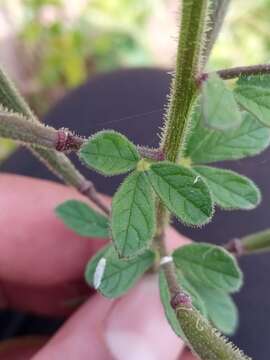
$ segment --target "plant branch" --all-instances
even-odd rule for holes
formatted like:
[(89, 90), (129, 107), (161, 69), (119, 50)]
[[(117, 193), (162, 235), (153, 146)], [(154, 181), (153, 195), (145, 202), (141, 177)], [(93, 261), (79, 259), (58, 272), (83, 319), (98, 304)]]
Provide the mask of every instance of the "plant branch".
[[(170, 100), (165, 120), (165, 126), (163, 130), (161, 147), (166, 159), (173, 162), (177, 162), (181, 147), (183, 147), (187, 125), (189, 117), (197, 91), (196, 82), (196, 78), (200, 68), (200, 57), (203, 46), (203, 40), (208, 7), (208, 0), (203, 0), (199, 2), (195, 0), (182, 0), (180, 28), (176, 64), (176, 73), (172, 82)], [(159, 252), (161, 258), (167, 256), (164, 234), (165, 230), (169, 223), (169, 212), (159, 200), (157, 206), (157, 229), (155, 239), (155, 244)], [(172, 304), (175, 305), (175, 299), (182, 298), (183, 292), (177, 280), (176, 271), (172, 261), (163, 265), (165, 275), (168, 285), (170, 291)]]
[[(182, 0), (180, 28), (176, 64), (176, 73), (172, 83), (169, 106), (165, 121), (165, 126), (163, 132), (161, 147), (166, 159), (173, 162), (177, 162), (180, 150), (183, 145), (185, 134), (190, 113), (192, 109), (194, 99), (196, 96), (196, 77), (199, 72), (200, 64), (200, 58), (203, 46), (203, 41), (208, 8), (208, 0), (197, 1), (195, 0)], [(157, 205), (157, 228), (155, 240), (157, 248), (161, 257), (167, 256), (166, 247), (164, 237), (165, 229), (169, 222), (169, 215), (163, 204), (159, 201)], [(173, 264), (169, 263), (164, 265), (164, 269), (169, 288), (172, 296), (181, 291), (176, 276), (175, 270)]]
[[(201, 55), (203, 44), (205, 22), (207, 17), (208, 4), (207, 0), (195, 1), (197, 0), (182, 0), (182, 13), (179, 42), (177, 56), (176, 73), (172, 86), (171, 95), (161, 146), (167, 160), (177, 162), (180, 153), (184, 145), (188, 124), (194, 101), (197, 95), (197, 84), (196, 79), (200, 69)], [(172, 262), (168, 262), (162, 265), (171, 296), (171, 303), (180, 325), (191, 348), (202, 360), (238, 360), (247, 359), (242, 353), (231, 344), (227, 343), (219, 333), (212, 328), (208, 321), (203, 318), (198, 311), (193, 308), (191, 298), (183, 292), (177, 278), (175, 266)], [(167, 252), (164, 237), (165, 229), (169, 222), (169, 217), (168, 212), (160, 201), (158, 201), (157, 208), (157, 227), (155, 239), (155, 244), (159, 252), (161, 258), (167, 256)]]
[(203, 60), (202, 60), (204, 65), (206, 64), (208, 60), (214, 45), (220, 32), (222, 26), (229, 6), (231, 1), (232, 0), (214, 0), (216, 1), (212, 1), (210, 14), (209, 19), (207, 26), (208, 30), (206, 31), (205, 38), (205, 46), (202, 53)]
[[(169, 221), (169, 214), (167, 210), (163, 204), (158, 200), (157, 207), (157, 227), (156, 234), (154, 240), (155, 245), (161, 259), (169, 255), (166, 247), (165, 238), (165, 230), (168, 225)], [(177, 280), (176, 274), (174, 266), (172, 262), (168, 262), (162, 265), (168, 285), (170, 293), (172, 299), (178, 294), (182, 292), (182, 290)]]
[[(237, 78), (241, 76), (262, 75), (266, 74), (270, 74), (270, 64), (257, 64), (259, 65), (246, 66), (242, 66), (231, 68), (219, 70), (215, 72), (224, 80), (228, 80)], [(204, 73), (199, 77), (198, 81), (200, 82), (200, 78), (202, 81), (206, 80), (211, 73)]]
[(137, 146), (137, 149), (141, 156), (141, 157), (152, 160), (157, 161), (161, 161), (165, 160), (165, 155), (162, 149), (157, 149), (145, 147), (139, 146)]
[(31, 149), (39, 159), (43, 163), (58, 177), (67, 184), (77, 189), (81, 194), (85, 196), (93, 203), (103, 212), (108, 216), (110, 215), (110, 209), (103, 200), (96, 190), (94, 184), (90, 181), (85, 178), (75, 167), (71, 161), (64, 154), (54, 150), (49, 150), (45, 148), (38, 146), (32, 145)]
[[(32, 146), (55, 150), (59, 152), (68, 152), (72, 151), (77, 152), (84, 143), (85, 143), (86, 139), (75, 134), (68, 129), (62, 128), (57, 130), (52, 127), (44, 125), (40, 123), (32, 121), (28, 121), (27, 118), (19, 114), (5, 111), (0, 109), (0, 137), (6, 138), (21, 142)], [(159, 149), (137, 146), (138, 151), (142, 157), (155, 161), (160, 161), (164, 160), (164, 153)]]
[[(216, 330), (210, 324), (192, 305), (192, 301), (189, 295), (183, 291), (177, 279), (175, 267), (173, 262), (168, 262), (162, 265), (162, 266), (171, 296), (171, 305), (174, 310), (182, 330), (192, 350), (199, 355), (201, 360), (249, 360), (242, 352), (229, 342)], [(163, 204), (159, 202), (157, 208), (157, 221), (158, 225), (157, 232), (155, 239), (155, 244), (160, 255), (160, 257), (164, 257), (168, 255), (165, 243), (164, 232), (164, 228), (168, 222), (168, 213)]]
[(266, 230), (254, 233), (246, 236), (239, 239), (231, 239), (228, 243), (224, 245), (224, 248), (236, 256), (239, 257), (243, 255), (247, 255), (265, 252), (270, 252), (270, 229), (266, 229)]
[(185, 335), (188, 340), (193, 351), (198, 354), (201, 360), (251, 360), (251, 359), (243, 354), (236, 346), (231, 343), (221, 334), (215, 329), (211, 325), (196, 309), (192, 307), (183, 300), (180, 299), (178, 306), (175, 310), (182, 329)]
[(39, 146), (50, 149), (54, 149), (58, 151), (65, 151), (72, 150), (77, 151), (83, 143), (84, 139), (77, 136), (66, 129), (57, 130), (49, 126), (44, 126), (40, 123), (29, 121), (26, 118), (19, 114), (0, 111), (0, 136), (31, 145)]
[(182, 2), (180, 31), (177, 55), (175, 76), (172, 83), (169, 106), (166, 116), (161, 145), (164, 151), (167, 160), (176, 162), (179, 156), (180, 150), (184, 142), (186, 133), (188, 120), (197, 91), (196, 79), (200, 71), (200, 66), (201, 54), (203, 46), (203, 38), (208, 7), (208, 0), (201, 1), (183, 0)]
[[(110, 210), (96, 192), (93, 184), (84, 178), (84, 176), (78, 171), (67, 157), (63, 154), (61, 154), (54, 150), (46, 149), (43, 147), (31, 145), (26, 146), (50, 169), (61, 179), (67, 184), (75, 187), (80, 192), (85, 195), (99, 208), (106, 214), (109, 216)], [(0, 68), (0, 104), (5, 110), (21, 114), (28, 120), (39, 124), (38, 120), (21, 96), (13, 84), (3, 71)], [(85, 188), (92, 189), (85, 192)]]

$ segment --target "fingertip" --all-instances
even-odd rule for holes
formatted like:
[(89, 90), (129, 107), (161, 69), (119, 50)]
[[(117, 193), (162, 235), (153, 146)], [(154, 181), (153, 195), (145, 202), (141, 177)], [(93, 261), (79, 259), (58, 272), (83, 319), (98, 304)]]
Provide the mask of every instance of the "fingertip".
[(175, 360), (177, 356), (183, 349), (183, 342), (174, 334), (166, 320), (162, 305), (159, 297), (158, 280), (156, 275), (148, 275), (133, 289), (124, 297), (119, 300), (112, 309), (106, 321), (105, 328), (105, 340), (115, 360), (123, 360), (127, 359), (134, 360), (162, 360), (166, 358), (168, 360)]
[(58, 360), (59, 358), (68, 359), (90, 360), (88, 358), (100, 360), (113, 360), (104, 340), (103, 331), (103, 324), (114, 301), (103, 298), (98, 293), (90, 299), (75, 313), (70, 318), (46, 345), (46, 346), (35, 355), (32, 360)]
[(1, 175), (0, 180), (0, 225), (1, 231), (0, 254), (0, 275), (3, 280), (17, 282), (24, 284), (41, 285), (45, 286), (73, 280), (83, 276), (85, 266), (90, 257), (101, 247), (105, 244), (107, 240), (85, 238), (77, 235), (66, 227), (56, 216), (54, 212), (55, 207), (65, 200), (73, 198), (84, 200), (75, 190), (52, 182), (19, 176)]

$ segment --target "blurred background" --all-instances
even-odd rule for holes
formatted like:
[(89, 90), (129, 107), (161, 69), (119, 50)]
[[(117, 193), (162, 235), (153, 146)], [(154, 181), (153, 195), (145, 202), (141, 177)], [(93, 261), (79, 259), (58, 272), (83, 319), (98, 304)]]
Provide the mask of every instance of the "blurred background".
[[(70, 89), (79, 85), (95, 74), (125, 67), (151, 66), (169, 68), (173, 65), (176, 44), (175, 40), (177, 33), (177, 8), (178, 0), (0, 0), (0, 63), (8, 73), (37, 114), (41, 116)], [(270, 53), (269, 19), (270, 15), (270, 0), (233, 0), (223, 30), (215, 47), (208, 67), (212, 69), (240, 65), (260, 63), (269, 61)], [(14, 144), (5, 140), (0, 140), (0, 163), (15, 148)]]

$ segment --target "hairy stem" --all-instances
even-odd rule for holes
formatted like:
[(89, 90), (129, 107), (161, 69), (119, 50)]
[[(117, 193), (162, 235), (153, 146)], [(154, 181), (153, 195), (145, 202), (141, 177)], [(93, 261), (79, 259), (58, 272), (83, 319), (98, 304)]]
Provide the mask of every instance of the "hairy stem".
[[(84, 178), (65, 155), (57, 152), (53, 150), (38, 146), (28, 145), (28, 148), (45, 164), (61, 179), (67, 184), (74, 186), (80, 192), (87, 196), (99, 208), (108, 215), (111, 211), (102, 200), (94, 189), (94, 185)], [(20, 95), (15, 87), (5, 73), (0, 68), (0, 102), (1, 106), (8, 111), (14, 112), (23, 115), (28, 120), (38, 124), (38, 120)], [(89, 182), (91, 185), (91, 191), (85, 193), (80, 189), (85, 189), (87, 183), (89, 189)]]
[[(77, 152), (86, 141), (83, 137), (76, 135), (68, 129), (62, 128), (58, 130), (50, 126), (45, 126), (41, 123), (27, 120), (26, 116), (4, 110), (0, 108), (0, 137), (6, 138), (21, 142), (28, 145), (35, 146), (35, 148), (41, 147), (47, 149), (52, 149), (61, 152), (68, 152), (72, 151)], [(154, 161), (160, 161), (164, 160), (164, 154), (161, 149), (157, 149), (139, 146), (137, 146), (137, 149), (142, 158), (145, 158)]]
[[(165, 230), (169, 223), (169, 214), (167, 210), (163, 204), (158, 200), (157, 207), (157, 227), (156, 234), (154, 239), (156, 248), (159, 254), (161, 259), (169, 254), (168, 253), (165, 241)], [(181, 292), (180, 284), (178, 283), (173, 263), (169, 262), (162, 265), (166, 278), (170, 292), (172, 298), (177, 294)]]
[(244, 255), (248, 255), (257, 253), (268, 252), (270, 251), (270, 229), (266, 229), (266, 230), (254, 233), (246, 236), (239, 239), (231, 239), (228, 243), (224, 245), (225, 249), (232, 253), (234, 255), (238, 257)]
[(202, 60), (204, 65), (206, 64), (208, 60), (214, 45), (216, 41), (220, 31), (226, 15), (228, 8), (230, 4), (231, 0), (213, 0), (211, 5), (211, 9), (206, 34), (205, 39), (205, 44), (202, 55)]
[(101, 210), (107, 215), (110, 216), (110, 209), (97, 192), (95, 188), (93, 183), (85, 178), (75, 167), (71, 161), (65, 155), (54, 150), (49, 150), (42, 147), (37, 147), (32, 144), (31, 148), (42, 163), (43, 163), (57, 176), (64, 182), (69, 185), (77, 189), (81, 194), (85, 196)]
[[(227, 80), (234, 79), (239, 77), (242, 76), (259, 75), (270, 74), (270, 64), (257, 64), (259, 65), (246, 66), (242, 66), (231, 68), (218, 70), (216, 72), (222, 79)], [(207, 79), (207, 77), (211, 74), (207, 73), (205, 73), (200, 76), (203, 79)]]
[(175, 76), (172, 83), (169, 106), (165, 119), (165, 124), (161, 146), (163, 149), (167, 160), (176, 162), (179, 155), (180, 149), (183, 144), (187, 127), (187, 124), (192, 107), (194, 101), (197, 93), (196, 78), (200, 71), (200, 57), (203, 46), (203, 38), (207, 14), (208, 4), (208, 0), (197, 1), (191, 0), (182, 0), (181, 18), (180, 33), (178, 46)]
[(176, 313), (184, 333), (189, 342), (194, 353), (199, 354), (201, 360), (252, 360), (246, 356), (216, 330), (213, 328), (207, 320), (203, 318), (199, 312), (188, 304), (184, 301), (180, 301), (176, 309)]
[(66, 129), (57, 130), (49, 126), (44, 126), (40, 123), (29, 121), (21, 115), (4, 111), (0, 112), (0, 136), (31, 145), (39, 146), (50, 149), (54, 149), (60, 151), (78, 150), (84, 142), (84, 139), (77, 136)]
[[(183, 148), (190, 114), (197, 94), (197, 83), (196, 79), (200, 71), (200, 67), (201, 55), (203, 44), (205, 24), (207, 16), (208, 4), (208, 0), (183, 0), (182, 5), (180, 33), (177, 57), (176, 70), (176, 74), (172, 85), (171, 96), (161, 146), (166, 159), (173, 162), (177, 162), (181, 149)], [(176, 271), (174, 264), (170, 261), (162, 265), (171, 295), (171, 304), (176, 313), (177, 318), (191, 349), (203, 360), (240, 360), (247, 359), (241, 352), (232, 345), (226, 342), (219, 333), (215, 331), (207, 321), (193, 307), (190, 297), (183, 292), (177, 278)], [(162, 203), (158, 201), (157, 208), (157, 229), (155, 239), (155, 244), (159, 252), (161, 258), (167, 256), (167, 252), (164, 237), (165, 229), (169, 222), (169, 217), (168, 212)], [(200, 321), (203, 327), (199, 328)]]
[[(180, 150), (183, 146), (187, 124), (189, 117), (197, 91), (196, 86), (196, 78), (200, 68), (200, 58), (203, 46), (203, 41), (208, 8), (208, 0), (197, 1), (195, 0), (182, 0), (180, 32), (178, 43), (176, 66), (176, 73), (172, 83), (169, 106), (165, 121), (165, 127), (163, 131), (163, 135), (161, 147), (166, 159), (173, 162), (177, 162), (179, 156)], [(160, 253), (160, 257), (167, 256), (167, 252), (164, 237), (165, 229), (169, 222), (169, 212), (159, 200), (157, 207), (157, 228), (155, 240), (157, 249)], [(174, 266), (171, 262), (163, 265), (166, 278), (172, 298), (182, 291), (178, 283)]]

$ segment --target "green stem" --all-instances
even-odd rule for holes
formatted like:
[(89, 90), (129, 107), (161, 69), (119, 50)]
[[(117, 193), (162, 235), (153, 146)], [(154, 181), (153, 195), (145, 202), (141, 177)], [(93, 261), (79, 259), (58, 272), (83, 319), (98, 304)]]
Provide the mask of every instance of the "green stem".
[[(33, 153), (36, 156), (45, 164), (61, 179), (67, 184), (70, 185), (75, 186), (77, 190), (88, 197), (93, 202), (104, 212), (109, 216), (110, 210), (96, 192), (93, 184), (84, 178), (65, 155), (57, 152), (53, 150), (38, 146), (28, 145), (28, 147)], [(24, 116), (29, 121), (38, 123), (38, 120), (10, 80), (0, 68), (0, 102), (1, 106), (8, 111), (18, 113)]]
[(243, 248), (243, 250), (245, 254), (257, 252), (268, 251), (270, 250), (270, 229), (269, 229), (249, 235), (242, 238), (241, 241)]
[(232, 0), (214, 0), (216, 1), (212, 1), (210, 14), (206, 33), (205, 46), (203, 50), (202, 59), (204, 65), (206, 64), (208, 60), (214, 45), (220, 32), (222, 26), (229, 6), (231, 1)]
[(254, 233), (241, 238), (242, 239), (233, 239), (227, 243), (224, 247), (236, 256), (248, 255), (256, 253), (269, 252), (270, 250), (270, 229), (266, 229), (266, 230)]
[[(181, 22), (176, 64), (176, 73), (172, 83), (170, 101), (165, 121), (161, 146), (162, 151), (166, 159), (173, 162), (177, 161), (181, 146), (182, 148), (188, 121), (189, 114), (192, 109), (193, 102), (197, 92), (196, 85), (196, 78), (200, 68), (200, 56), (202, 51), (204, 34), (208, 8), (208, 0), (183, 0), (181, 11)], [(160, 200), (157, 205), (157, 231), (155, 241), (161, 257), (167, 256), (167, 253), (164, 238), (165, 229), (169, 222), (169, 213)], [(176, 277), (173, 265), (169, 264), (164, 267), (166, 277), (172, 296), (176, 291), (180, 291), (179, 285), (176, 286)]]
[(197, 354), (199, 354), (201, 360), (250, 360), (252, 359), (246, 356), (216, 330), (214, 330), (208, 321), (203, 318), (197, 310), (184, 303), (185, 304), (179, 304), (179, 306), (176, 310), (177, 317), (181, 325), (181, 327), (193, 350)]
[(32, 144), (31, 148), (39, 159), (42, 162), (58, 177), (67, 184), (75, 188), (83, 195), (84, 195), (109, 217), (110, 213), (110, 209), (103, 200), (97, 192), (95, 188), (93, 183), (85, 178), (75, 167), (71, 161), (65, 155), (54, 150), (49, 150), (42, 147), (37, 147)]
[[(159, 258), (167, 257), (168, 253), (165, 241), (165, 230), (169, 223), (169, 215), (168, 211), (162, 203), (158, 200), (157, 207), (157, 227), (155, 236), (154, 240), (156, 248), (159, 254)], [(181, 292), (180, 286), (177, 280), (176, 273), (172, 262), (169, 262), (165, 264), (164, 263), (163, 268), (168, 285), (170, 292), (172, 298), (177, 294)]]
[[(52, 149), (63, 152), (79, 151), (80, 147), (85, 143), (86, 139), (75, 134), (70, 130), (62, 128), (58, 130), (50, 126), (46, 126), (36, 121), (29, 121), (28, 118), (23, 115), (5, 110), (0, 108), (0, 137), (6, 138), (23, 143), (26, 145), (38, 147), (46, 148), (47, 150)], [(139, 146), (137, 146), (137, 149), (142, 158), (145, 158), (152, 161), (160, 161), (164, 160), (164, 153), (159, 149), (150, 148)]]
[[(196, 79), (200, 71), (201, 54), (203, 46), (204, 34), (208, 8), (208, 0), (183, 0), (182, 5), (180, 33), (177, 56), (176, 73), (172, 86), (171, 94), (161, 146), (166, 159), (172, 162), (177, 162), (180, 153), (183, 148), (190, 116), (197, 93), (197, 86)], [(192, 306), (190, 299), (182, 291), (176, 276), (176, 271), (173, 262), (162, 265), (170, 291), (172, 308), (174, 308), (180, 325), (189, 344), (193, 351), (203, 360), (242, 360), (247, 359), (240, 351), (230, 344), (228, 344)], [(157, 206), (157, 222), (158, 226), (155, 239), (155, 243), (161, 257), (167, 256), (167, 252), (164, 238), (165, 228), (168, 224), (168, 212), (160, 201)], [(199, 323), (203, 324), (203, 328), (198, 327)]]
[(29, 121), (22, 115), (15, 113), (0, 110), (0, 136), (6, 138), (21, 142), (25, 144), (38, 146), (59, 151), (77, 151), (84, 142), (83, 138), (77, 136), (67, 129), (61, 129), (57, 130), (49, 126), (45, 126), (39, 122)]
[(165, 120), (165, 125), (161, 145), (168, 161), (176, 162), (178, 158), (180, 149), (184, 142), (187, 125), (192, 106), (197, 94), (196, 78), (200, 72), (200, 62), (203, 45), (203, 39), (208, 7), (208, 0), (197, 1), (191, 0), (182, 0), (180, 32), (176, 65), (176, 73), (172, 83), (169, 105)]
[(227, 80), (233, 79), (242, 76), (261, 75), (266, 74), (270, 74), (270, 64), (257, 64), (259, 65), (245, 66), (241, 66), (232, 68), (224, 69), (217, 71), (217, 73), (222, 79)]

